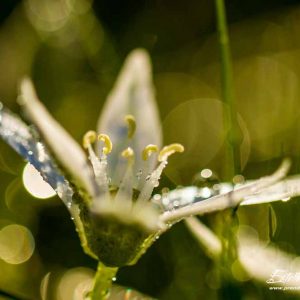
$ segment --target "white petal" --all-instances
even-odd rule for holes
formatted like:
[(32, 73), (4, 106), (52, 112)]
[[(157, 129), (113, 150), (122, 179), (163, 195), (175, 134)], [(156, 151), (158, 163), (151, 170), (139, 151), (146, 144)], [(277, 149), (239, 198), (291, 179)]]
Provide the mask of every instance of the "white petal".
[(245, 198), (245, 200), (240, 204), (244, 206), (247, 205), (253, 205), (257, 204), (268, 203), (278, 201), (288, 201), (291, 197), (295, 197), (300, 195), (300, 175), (297, 176), (292, 176), (285, 179), (269, 187), (254, 195), (250, 195), (250, 196)]
[(204, 249), (207, 254), (213, 258), (214, 258), (218, 257), (221, 253), (222, 249), (222, 244), (220, 240), (216, 234), (214, 232), (201, 222), (195, 217), (191, 217), (186, 219), (185, 218), (185, 223), (188, 228), (198, 241), (199, 243)]
[(239, 247), (238, 252), (240, 263), (250, 276), (259, 281), (271, 287), (274, 286), (282, 286), (284, 291), (287, 292), (300, 293), (299, 286), (300, 260), (297, 256), (285, 252), (274, 246), (268, 245), (260, 241), (253, 238), (249, 238), (248, 236), (241, 236), (239, 240)]
[(273, 174), (237, 188), (237, 189), (224, 194), (218, 195), (196, 203), (183, 207), (171, 212), (164, 213), (161, 217), (161, 221), (168, 223), (169, 222), (174, 222), (178, 221), (183, 218), (194, 215), (201, 215), (218, 211), (237, 206), (244, 198), (251, 195), (259, 192), (265, 188), (274, 184), (284, 177), (285, 177), (288, 171), (290, 166), (290, 160), (285, 160), (277, 171)]
[(128, 57), (113, 89), (108, 97), (101, 115), (98, 122), (98, 129), (99, 133), (104, 133), (109, 135), (113, 143), (113, 152), (109, 156), (111, 170), (114, 170), (118, 160), (119, 152), (129, 145), (126, 144), (127, 134), (127, 128), (123, 118), (129, 114), (135, 116), (137, 127), (131, 146), (136, 154), (136, 170), (140, 168), (142, 164), (141, 154), (144, 147), (149, 144), (155, 144), (161, 147), (161, 141), (162, 137), (158, 110), (155, 101), (155, 95), (152, 80), (152, 73), (150, 60), (148, 55), (143, 49), (139, 49), (132, 52)]
[(91, 196), (95, 196), (97, 189), (96, 183), (95, 183), (92, 171), (87, 161), (86, 155), (76, 142), (58, 122), (51, 116), (44, 106), (39, 100), (37, 96), (32, 83), (30, 79), (25, 78), (21, 83), (21, 103), (32, 121), (37, 127), (45, 140), (45, 141), (59, 162), (73, 178), (75, 182), (80, 184), (89, 192)]
[[(276, 247), (259, 240), (254, 231), (252, 231), (250, 227), (244, 226), (240, 226), (238, 233), (238, 257), (240, 263), (246, 272), (248, 277), (258, 281), (270, 287), (281, 287), (286, 292), (299, 293), (300, 291), (297, 287), (299, 286), (300, 262), (300, 258), (294, 255), (285, 252)], [(221, 254), (222, 249), (221, 240), (207, 227), (195, 218), (189, 218), (185, 221), (188, 227), (201, 246), (215, 259)]]

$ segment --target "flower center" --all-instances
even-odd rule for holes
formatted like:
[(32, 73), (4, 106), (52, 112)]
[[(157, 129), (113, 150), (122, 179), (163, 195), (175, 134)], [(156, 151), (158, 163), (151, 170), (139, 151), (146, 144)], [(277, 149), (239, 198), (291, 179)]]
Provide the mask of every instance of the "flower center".
[[(126, 166), (122, 171), (121, 180), (119, 184), (118, 191), (114, 197), (113, 197), (116, 201), (125, 198), (132, 200), (133, 191), (134, 189), (140, 191), (137, 202), (149, 200), (154, 188), (158, 186), (161, 175), (168, 162), (169, 156), (177, 152), (183, 152), (184, 148), (181, 144), (175, 143), (170, 145), (163, 147), (160, 152), (157, 145), (150, 144), (145, 147), (140, 154), (142, 158), (142, 165), (140, 166), (138, 174), (133, 174), (136, 152), (129, 146), (120, 153), (121, 158), (127, 160)], [(94, 131), (88, 131), (83, 138), (83, 147), (88, 151), (89, 159), (93, 168), (94, 174), (102, 195), (107, 199), (113, 198), (109, 191), (111, 183), (111, 174), (108, 174), (107, 163), (107, 157), (113, 149), (113, 145), (108, 135), (104, 134), (98, 134)], [(129, 140), (133, 139), (136, 129), (136, 124), (135, 119), (131, 114), (124, 117), (128, 127), (127, 136)], [(99, 145), (101, 146), (100, 156), (96, 155), (93, 145), (97, 140), (103, 142)], [(153, 171), (150, 161), (156, 152), (158, 164), (157, 166)]]

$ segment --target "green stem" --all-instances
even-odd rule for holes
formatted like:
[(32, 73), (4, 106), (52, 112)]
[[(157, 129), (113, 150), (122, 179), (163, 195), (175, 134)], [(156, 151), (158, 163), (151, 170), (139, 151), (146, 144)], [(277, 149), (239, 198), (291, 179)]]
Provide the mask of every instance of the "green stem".
[(112, 285), (113, 279), (115, 276), (118, 270), (118, 268), (107, 267), (103, 264), (99, 262), (98, 265), (97, 271), (95, 276), (93, 289), (90, 294), (89, 297), (90, 300), (102, 300), (106, 299), (109, 293), (109, 291)]
[(221, 80), (222, 100), (226, 105), (228, 109), (224, 109), (224, 120), (225, 130), (229, 129), (228, 130), (229, 136), (229, 146), (228, 148), (229, 164), (226, 166), (230, 168), (226, 173), (227, 180), (229, 179), (231, 180), (234, 175), (240, 173), (241, 169), (240, 162), (240, 156), (239, 129), (237, 117), (236, 106), (233, 89), (233, 76), (231, 58), (229, 39), (227, 26), (226, 13), (224, 2), (224, 0), (215, 0), (217, 20), (218, 33), (219, 37), (220, 57), (221, 63)]
[[(241, 172), (240, 153), (240, 140), (239, 127), (237, 117), (236, 103), (234, 98), (233, 83), (233, 75), (230, 48), (224, 0), (215, 0), (220, 53), (221, 71), (221, 85), (222, 99), (225, 105), (224, 114), (224, 129), (228, 134), (228, 145), (227, 150), (225, 180), (232, 180), (233, 176)], [(231, 273), (231, 266), (237, 258), (236, 235), (236, 230), (238, 222), (235, 212), (228, 211), (221, 214), (218, 218), (220, 223), (219, 226), (219, 233), (221, 237), (223, 251), (220, 256), (219, 266), (220, 268), (220, 276), (222, 284), (220, 291), (222, 294), (222, 299), (230, 299), (228, 292), (232, 286), (236, 286), (234, 279)]]

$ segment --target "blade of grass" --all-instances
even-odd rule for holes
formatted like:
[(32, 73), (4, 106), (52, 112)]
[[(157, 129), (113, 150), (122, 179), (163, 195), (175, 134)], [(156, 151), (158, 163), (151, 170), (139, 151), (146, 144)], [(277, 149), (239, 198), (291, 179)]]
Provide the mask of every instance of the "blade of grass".
[(224, 113), (224, 122), (225, 130), (228, 130), (228, 158), (226, 164), (226, 180), (231, 180), (235, 174), (239, 174), (241, 172), (240, 153), (239, 128), (237, 118), (236, 104), (234, 96), (233, 85), (233, 77), (230, 47), (225, 8), (224, 0), (215, 0), (219, 45), (221, 69), (221, 85), (222, 99), (226, 106)]

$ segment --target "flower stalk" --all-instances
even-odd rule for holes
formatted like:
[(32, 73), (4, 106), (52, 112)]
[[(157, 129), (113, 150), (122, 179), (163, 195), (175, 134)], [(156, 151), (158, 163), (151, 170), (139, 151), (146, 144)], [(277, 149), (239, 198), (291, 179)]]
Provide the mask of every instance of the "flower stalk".
[(112, 283), (119, 268), (115, 267), (108, 267), (103, 264), (99, 261), (96, 274), (94, 278), (94, 285), (92, 290), (88, 298), (88, 300), (102, 300), (107, 299), (108, 294), (109, 296), (109, 291), (112, 285)]
[(228, 139), (229, 143), (228, 150), (228, 160), (226, 164), (227, 171), (225, 176), (227, 180), (231, 180), (235, 174), (241, 174), (240, 150), (239, 133), (238, 131), (239, 127), (237, 117), (236, 103), (235, 101), (233, 87), (233, 77), (230, 47), (225, 8), (224, 0), (215, 0), (216, 11), (218, 32), (221, 69), (221, 87), (222, 99), (226, 106), (224, 113), (224, 120), (225, 130), (228, 130)]

